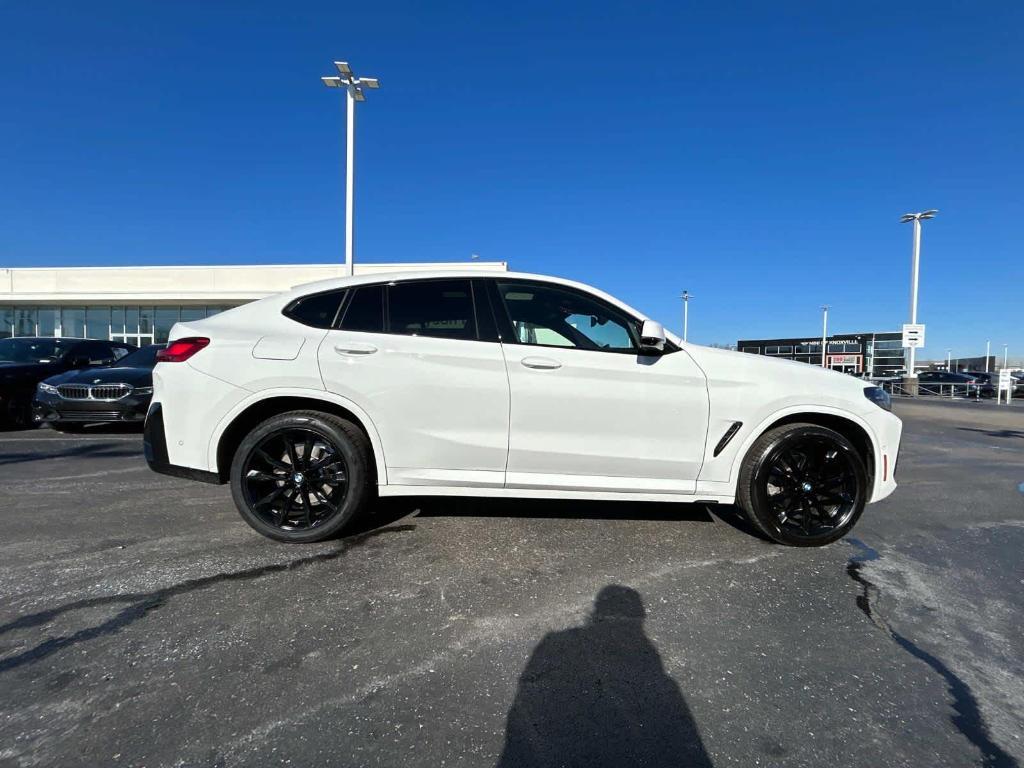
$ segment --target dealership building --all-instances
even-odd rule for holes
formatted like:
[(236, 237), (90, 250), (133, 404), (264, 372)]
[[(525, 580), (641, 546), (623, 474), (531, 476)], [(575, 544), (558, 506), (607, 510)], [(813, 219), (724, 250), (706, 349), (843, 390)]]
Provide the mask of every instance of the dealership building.
[[(828, 367), (844, 372), (858, 375), (862, 374), (872, 378), (891, 377), (903, 374), (906, 370), (905, 351), (902, 346), (902, 331), (847, 334), (830, 336), (826, 338), (825, 363)], [(743, 352), (770, 356), (817, 365), (822, 365), (822, 338), (790, 338), (741, 340), (737, 342), (737, 349)]]
[[(20, 268), (0, 269), (0, 338), (15, 336), (57, 336), (116, 340), (136, 345), (165, 342), (174, 323), (200, 319), (302, 284), (342, 276), (344, 268), (341, 264), (189, 266), (53, 268)], [(507, 272), (507, 263), (474, 261), (458, 263), (356, 263), (355, 275), (453, 269), (492, 272)]]

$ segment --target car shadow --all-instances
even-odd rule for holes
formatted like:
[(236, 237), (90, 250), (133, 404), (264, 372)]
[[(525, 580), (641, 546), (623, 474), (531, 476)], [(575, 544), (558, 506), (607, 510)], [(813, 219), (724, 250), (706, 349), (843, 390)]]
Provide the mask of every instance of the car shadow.
[(670, 521), (685, 520), (703, 522), (713, 522), (705, 504), (661, 502), (574, 500), (496, 498), (492, 497), (428, 496), (381, 499), (378, 503), (381, 510), (395, 511), (404, 509), (406, 515), (415, 511), (420, 517), (493, 517), (526, 518)]
[(1024, 431), (1012, 429), (994, 429), (990, 430), (966, 427), (958, 427), (957, 429), (961, 431), (967, 431), (980, 433), (990, 437), (1003, 438), (1020, 438), (1024, 439)]
[(646, 612), (640, 593), (631, 588), (613, 583), (599, 590), (592, 613), (582, 625), (546, 634), (534, 650), (520, 677), (515, 697), (507, 716), (505, 740), (497, 768), (537, 768), (571, 766), (606, 768), (629, 766), (685, 766), (689, 768), (710, 768), (712, 764), (688, 705), (677, 683), (667, 674), (659, 652), (643, 630)]
[(64, 458), (81, 457), (109, 458), (138, 457), (142, 454), (141, 447), (129, 450), (116, 443), (95, 442), (70, 447), (57, 451), (15, 452), (9, 453), (0, 451), (0, 466), (38, 461)]

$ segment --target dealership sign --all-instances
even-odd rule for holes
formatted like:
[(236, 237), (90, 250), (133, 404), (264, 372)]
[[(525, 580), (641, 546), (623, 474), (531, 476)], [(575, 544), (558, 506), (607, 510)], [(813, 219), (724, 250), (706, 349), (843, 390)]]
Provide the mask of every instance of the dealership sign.
[(902, 328), (902, 348), (922, 348), (925, 344), (925, 324), (904, 324)]

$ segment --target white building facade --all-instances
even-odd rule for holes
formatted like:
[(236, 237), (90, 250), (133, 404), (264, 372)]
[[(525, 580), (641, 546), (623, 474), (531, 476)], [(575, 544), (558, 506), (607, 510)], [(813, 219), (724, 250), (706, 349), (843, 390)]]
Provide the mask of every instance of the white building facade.
[[(118, 340), (139, 346), (167, 341), (167, 335), (175, 322), (199, 319), (304, 283), (343, 276), (343, 264), (272, 265), (36, 268), (0, 268), (0, 338), (15, 336), (56, 336)], [(355, 265), (356, 275), (454, 268), (494, 272), (507, 271), (507, 262), (475, 262), (465, 263), (364, 263)]]

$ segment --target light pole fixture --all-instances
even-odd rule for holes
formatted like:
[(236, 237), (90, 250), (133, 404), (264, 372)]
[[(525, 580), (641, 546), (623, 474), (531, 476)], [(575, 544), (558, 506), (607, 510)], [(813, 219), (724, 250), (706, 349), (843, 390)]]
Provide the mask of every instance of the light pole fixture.
[(364, 78), (356, 76), (347, 62), (335, 61), (335, 66), (339, 72), (339, 76), (325, 76), (320, 79), (328, 88), (346, 88), (347, 115), (346, 128), (347, 143), (346, 160), (345, 274), (350, 277), (353, 273), (354, 219), (354, 138), (355, 103), (365, 101), (364, 89), (379, 89), (379, 82), (377, 78)]
[(685, 343), (688, 339), (688, 305), (689, 299), (693, 297), (687, 290), (684, 290), (681, 296), (683, 303), (683, 333), (682, 338)]
[[(920, 250), (921, 234), (921, 221), (933, 218), (938, 212), (937, 208), (921, 212), (904, 214), (900, 219), (901, 223), (913, 222), (913, 247), (911, 281), (910, 310), (910, 324), (917, 324), (917, 316)], [(909, 347), (908, 377), (913, 378), (917, 376), (915, 365), (916, 359), (916, 347)]]
[(821, 366), (823, 368), (827, 367), (826, 363), (827, 341), (827, 330), (829, 305), (822, 305), (823, 317), (822, 347)]

